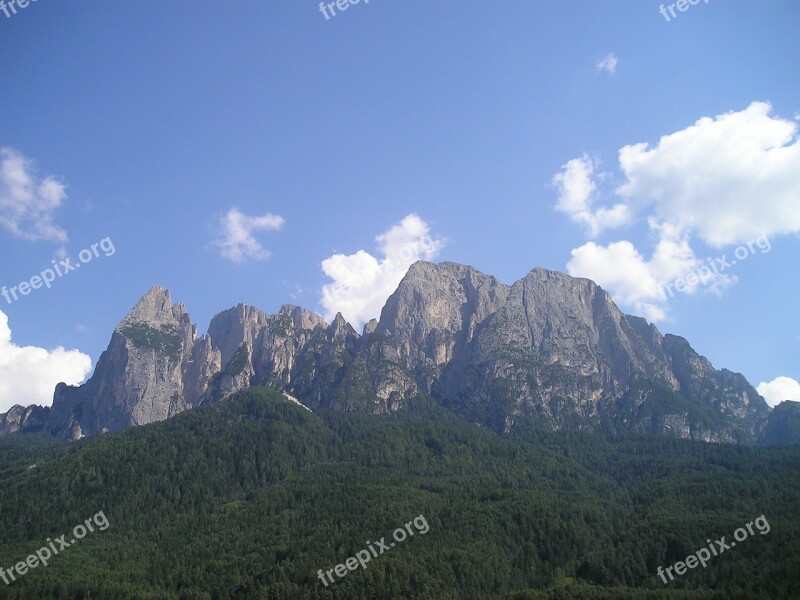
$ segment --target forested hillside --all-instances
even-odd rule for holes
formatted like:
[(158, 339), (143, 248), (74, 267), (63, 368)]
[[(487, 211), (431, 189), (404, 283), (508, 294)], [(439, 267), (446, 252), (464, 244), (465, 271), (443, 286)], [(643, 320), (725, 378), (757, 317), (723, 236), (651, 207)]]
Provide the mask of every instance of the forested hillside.
[[(0, 567), (7, 569), (101, 510), (111, 526), (92, 533), (10, 584), (0, 583), (0, 598), (339, 599), (397, 598), (456, 599), (686, 598), (798, 598), (800, 565), (800, 449), (735, 447), (652, 436), (607, 438), (595, 434), (547, 432), (521, 426), (508, 438), (456, 419), (424, 398), (393, 417), (322, 411), (312, 413), (265, 389), (252, 389), (222, 403), (187, 412), (166, 421), (64, 446), (45, 436), (13, 435), (0, 440)], [(770, 521), (770, 533), (755, 536), (665, 586), (655, 570), (672, 564), (761, 515)], [(428, 533), (412, 537), (327, 587), (317, 578), (318, 569), (328, 570), (423, 513), (430, 526)]]

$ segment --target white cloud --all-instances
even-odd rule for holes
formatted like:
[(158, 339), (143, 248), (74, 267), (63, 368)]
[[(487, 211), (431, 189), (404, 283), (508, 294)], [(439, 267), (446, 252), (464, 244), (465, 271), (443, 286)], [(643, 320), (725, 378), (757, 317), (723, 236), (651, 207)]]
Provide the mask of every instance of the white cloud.
[(321, 303), (327, 320), (331, 320), (338, 311), (358, 330), (370, 319), (377, 318), (388, 297), (394, 292), (411, 265), (418, 260), (434, 260), (444, 244), (444, 240), (431, 238), (429, 225), (415, 214), (409, 214), (398, 224), (375, 238), (381, 258), (377, 258), (362, 249), (351, 255), (336, 254), (322, 261), (323, 272), (333, 281), (323, 286)]
[(32, 404), (51, 406), (55, 386), (60, 382), (75, 385), (82, 383), (93, 368), (91, 358), (77, 350), (66, 350), (60, 346), (51, 351), (36, 347), (21, 347), (13, 344), (7, 316), (0, 310), (0, 412), (5, 412), (16, 403), (25, 406)]
[(759, 394), (763, 396), (769, 406), (776, 406), (785, 400), (800, 401), (800, 383), (792, 378), (784, 376), (780, 376), (769, 382), (761, 382), (756, 388)]
[(4, 146), (0, 151), (0, 225), (16, 237), (28, 240), (44, 240), (62, 243), (67, 241), (67, 233), (54, 222), (55, 212), (67, 197), (64, 184), (51, 176), (37, 180), (32, 161), (14, 149)]
[(553, 177), (552, 183), (558, 190), (559, 198), (556, 209), (569, 215), (572, 220), (585, 226), (590, 236), (594, 237), (605, 229), (619, 226), (628, 223), (631, 216), (627, 206), (623, 204), (618, 204), (610, 208), (601, 207), (595, 211), (592, 207), (597, 188), (594, 179), (594, 165), (589, 156), (585, 155), (580, 158), (571, 160), (562, 166), (562, 170)]
[[(573, 250), (568, 266), (569, 273), (593, 279), (608, 289), (618, 301), (633, 307), (653, 319), (664, 318), (666, 297), (660, 287), (702, 270), (706, 263), (697, 258), (692, 243), (698, 240), (713, 248), (800, 232), (800, 143), (798, 139), (798, 125), (790, 120), (770, 116), (771, 106), (764, 102), (754, 102), (746, 109), (700, 120), (683, 130), (662, 137), (653, 149), (646, 142), (625, 146), (619, 152), (620, 169), (625, 181), (614, 190), (619, 202), (611, 208), (593, 208), (599, 176), (595, 173), (594, 164), (586, 155), (569, 161), (552, 179), (558, 190), (557, 209), (585, 227), (590, 238), (608, 229), (630, 223), (636, 215), (644, 217), (655, 246), (649, 260), (625, 239), (608, 245), (587, 244)], [(734, 275), (716, 273), (704, 281), (704, 288), (717, 293), (736, 282)], [(693, 294), (701, 287), (697, 283), (687, 286), (686, 293)]]
[(800, 144), (797, 137), (798, 125), (792, 121), (770, 116), (771, 106), (765, 102), (754, 102), (745, 110), (701, 119), (688, 128), (661, 138), (657, 146), (651, 149), (644, 143), (625, 146), (619, 152), (619, 163), (627, 181), (616, 190), (632, 208), (650, 210), (657, 219), (695, 236), (714, 247), (747, 242), (762, 234), (770, 237), (800, 232)]
[[(736, 282), (736, 278), (721, 272), (715, 272), (696, 256), (689, 244), (688, 238), (667, 225), (658, 224), (652, 219), (649, 228), (657, 235), (658, 241), (650, 259), (646, 259), (630, 241), (622, 240), (605, 246), (590, 242), (571, 251), (572, 258), (567, 262), (567, 270), (570, 275), (591, 279), (610, 292), (615, 301), (628, 306), (652, 321), (661, 321), (667, 317), (665, 306), (669, 296), (679, 293), (694, 294), (702, 287), (716, 294)], [(685, 280), (690, 273), (698, 275), (684, 282), (685, 286), (681, 292), (670, 286), (679, 278)]]
[(242, 213), (234, 206), (220, 220), (221, 234), (214, 244), (219, 250), (222, 257), (235, 263), (242, 263), (249, 258), (255, 260), (267, 260), (271, 254), (254, 236), (253, 232), (260, 230), (269, 231), (279, 231), (285, 223), (285, 218), (268, 213), (261, 216), (249, 216)]
[(656, 321), (665, 318), (665, 312), (660, 305), (664, 299), (659, 280), (655, 277), (651, 266), (639, 253), (630, 241), (621, 241), (604, 246), (589, 242), (571, 251), (572, 257), (567, 265), (569, 274), (576, 277), (585, 277), (591, 279), (613, 294), (614, 300), (631, 306), (651, 320)]
[(596, 67), (598, 71), (605, 71), (610, 74), (615, 74), (618, 62), (618, 59), (614, 53), (610, 53), (596, 63)]

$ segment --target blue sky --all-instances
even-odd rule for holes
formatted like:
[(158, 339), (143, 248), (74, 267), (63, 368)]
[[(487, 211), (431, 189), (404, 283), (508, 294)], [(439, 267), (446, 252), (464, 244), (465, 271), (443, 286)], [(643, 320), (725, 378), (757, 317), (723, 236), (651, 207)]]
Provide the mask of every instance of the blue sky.
[[(217, 2), (38, 1), (0, 18), (0, 286), (11, 288), (95, 245), (79, 268), (10, 302), (0, 296), (0, 411), (17, 401), (48, 403), (52, 380), (79, 380), (89, 373), (119, 320), (152, 285), (161, 284), (185, 305), (202, 333), (213, 314), (242, 301), (272, 313), (285, 303), (299, 304), (329, 316), (339, 309), (356, 324), (372, 317), (415, 258), (466, 263), (511, 284), (537, 265), (593, 278), (610, 291), (623, 310), (655, 319), (661, 331), (683, 335), (717, 366), (742, 372), (775, 399), (800, 397), (800, 322), (796, 299), (800, 250), (799, 39), (800, 5), (793, 0), (702, 0), (667, 20), (651, 0), (501, 2), (364, 0), (327, 19), (313, 0)], [(701, 270), (706, 265), (730, 264), (738, 247), (743, 259), (719, 272)]]

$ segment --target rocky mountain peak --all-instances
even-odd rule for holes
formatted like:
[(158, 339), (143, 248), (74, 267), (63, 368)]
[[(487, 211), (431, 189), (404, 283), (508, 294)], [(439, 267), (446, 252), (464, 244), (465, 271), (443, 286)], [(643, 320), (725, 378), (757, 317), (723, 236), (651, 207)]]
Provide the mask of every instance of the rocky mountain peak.
[(208, 334), (211, 339), (213, 347), (221, 352), (221, 361), (223, 365), (227, 364), (242, 344), (247, 341), (251, 348), (255, 346), (255, 342), (259, 332), (270, 323), (269, 316), (256, 308), (245, 304), (239, 304), (234, 307), (223, 311), (215, 315), (212, 319), (208, 329)]
[(370, 320), (364, 325), (362, 335), (367, 336), (375, 332), (377, 328), (378, 324), (378, 320), (374, 318)]
[(321, 316), (316, 314), (301, 307), (293, 305), (285, 304), (280, 309), (278, 314), (291, 316), (294, 327), (298, 329), (314, 329), (318, 327), (327, 328), (327, 324)]
[(186, 314), (185, 307), (181, 304), (173, 305), (170, 292), (159, 285), (152, 287), (136, 304), (121, 322), (118, 329), (136, 323), (158, 324), (180, 322)]
[(56, 434), (71, 439), (111, 431), (116, 431), (165, 419), (195, 405), (208, 386), (210, 375), (219, 371), (220, 353), (210, 348), (207, 339), (195, 340), (196, 329), (182, 304), (173, 304), (169, 290), (154, 285), (136, 304), (115, 329), (107, 350), (101, 355), (94, 373), (87, 383), (78, 387), (59, 385), (56, 389), (47, 429)]
[(344, 318), (342, 314), (338, 312), (331, 324), (327, 329), (329, 337), (334, 338), (345, 336), (350, 336), (359, 337), (355, 330)]
[(432, 330), (455, 332), (464, 328), (464, 317), (480, 321), (503, 305), (509, 288), (490, 276), (485, 275), (472, 267), (449, 262), (438, 264), (422, 261), (414, 263), (384, 307), (378, 327), (379, 330), (405, 330), (405, 334), (421, 342)]
[(49, 407), (45, 407), (34, 405), (24, 407), (18, 404), (13, 406), (4, 414), (0, 414), (0, 436), (9, 435), (15, 433), (35, 433), (41, 431), (45, 428), (49, 415), (50, 411)]
[[(158, 285), (150, 289), (121, 321), (89, 382), (79, 387), (57, 386), (51, 414), (14, 408), (0, 423), (0, 432), (35, 428), (46, 420), (48, 431), (72, 439), (161, 420), (202, 403), (219, 401), (249, 386), (267, 386), (291, 395), (308, 407), (377, 413), (397, 411), (422, 393), (465, 419), (506, 433), (520, 422), (532, 422), (555, 429), (591, 429), (666, 433), (699, 440), (751, 443), (759, 438), (771, 413), (765, 402), (741, 375), (716, 369), (682, 338), (662, 334), (646, 320), (622, 313), (603, 289), (589, 280), (537, 267), (510, 286), (467, 265), (419, 261), (412, 266), (382, 309), (380, 320), (366, 323), (361, 337), (339, 312), (329, 326), (320, 315), (289, 303), (272, 315), (242, 303), (214, 315), (206, 335), (196, 339), (196, 329), (182, 304), (173, 304), (169, 292)], [(772, 438), (784, 440), (789, 435), (772, 427)], [(784, 419), (795, 418), (796, 410), (782, 409)]]

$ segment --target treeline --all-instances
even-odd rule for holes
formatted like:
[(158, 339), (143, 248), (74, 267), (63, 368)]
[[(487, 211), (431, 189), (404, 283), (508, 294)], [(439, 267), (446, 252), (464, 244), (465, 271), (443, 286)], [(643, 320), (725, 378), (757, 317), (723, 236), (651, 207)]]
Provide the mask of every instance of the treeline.
[[(511, 599), (515, 600), (800, 598), (800, 521), (795, 517), (800, 496), (800, 449), (765, 449), (703, 444), (652, 436), (607, 438), (592, 434), (547, 432), (525, 427), (505, 438), (457, 419), (424, 398), (393, 418), (336, 412), (311, 413), (288, 402), (275, 392), (256, 388), (223, 403), (188, 412), (161, 423), (64, 446), (44, 437), (11, 436), (0, 441), (0, 568), (8, 568), (102, 509), (111, 526), (94, 532), (7, 587), (0, 580), (0, 598), (205, 599)], [(769, 534), (756, 535), (665, 586), (655, 574), (725, 534), (730, 540), (734, 530), (764, 514), (771, 527)], [(431, 527), (425, 536), (416, 535), (326, 588), (317, 577), (318, 569), (329, 570), (383, 536), (390, 542), (392, 531), (422, 513)]]

